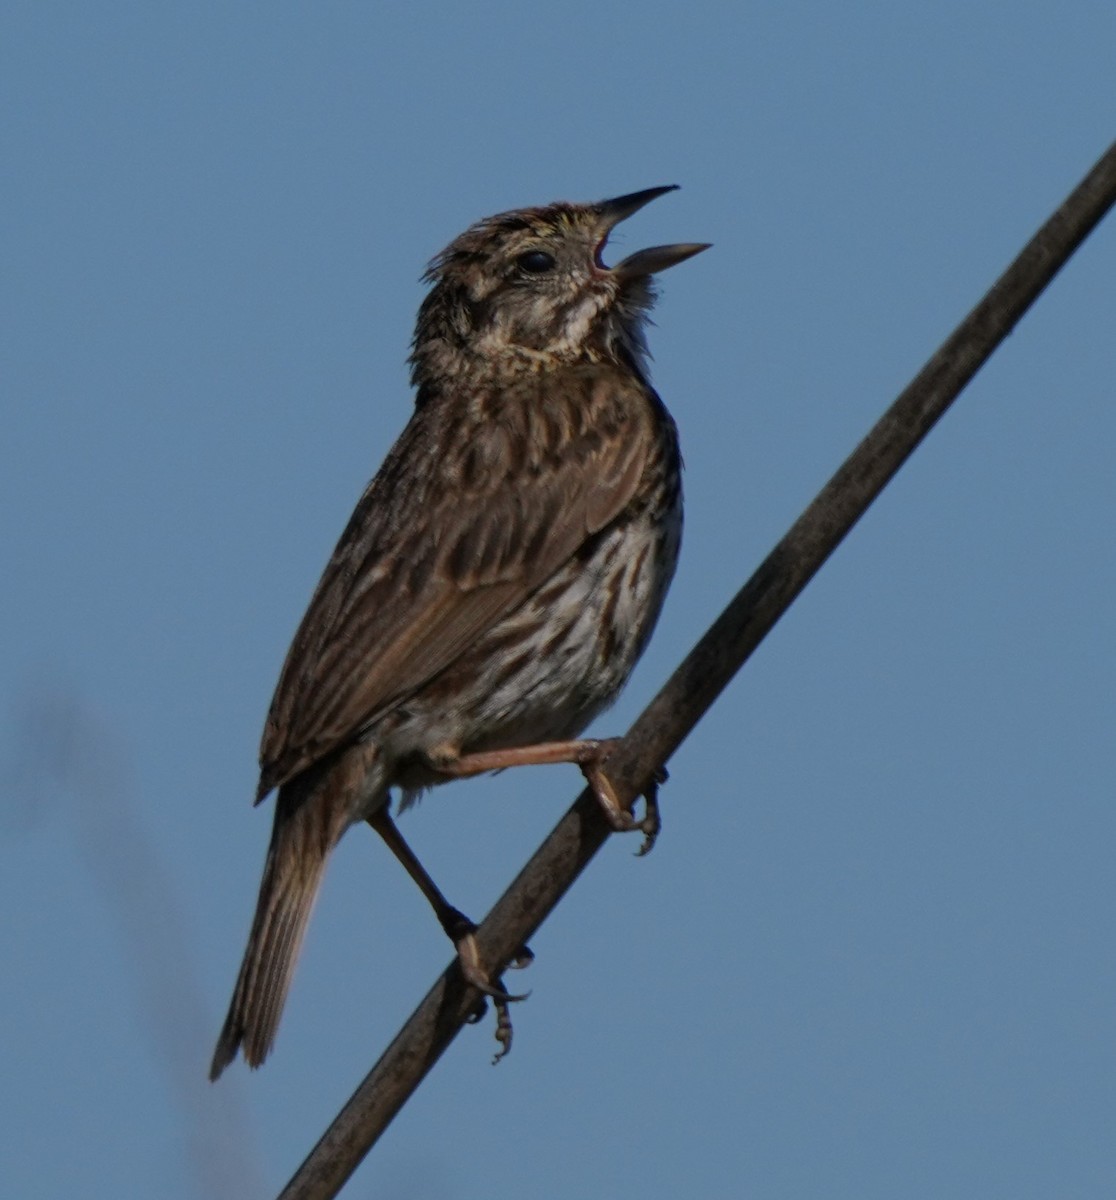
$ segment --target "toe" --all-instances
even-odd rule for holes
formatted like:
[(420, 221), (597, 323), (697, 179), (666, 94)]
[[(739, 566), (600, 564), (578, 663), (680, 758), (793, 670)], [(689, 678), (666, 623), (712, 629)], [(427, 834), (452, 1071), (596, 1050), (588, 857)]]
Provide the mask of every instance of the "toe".
[(505, 1004), (525, 1000), (529, 994), (511, 994), (502, 988), (494, 985), (480, 962), (479, 951), (474, 934), (470, 932), (462, 937), (456, 944), (461, 970), (466, 982), (484, 995), (490, 997), (496, 1002)]

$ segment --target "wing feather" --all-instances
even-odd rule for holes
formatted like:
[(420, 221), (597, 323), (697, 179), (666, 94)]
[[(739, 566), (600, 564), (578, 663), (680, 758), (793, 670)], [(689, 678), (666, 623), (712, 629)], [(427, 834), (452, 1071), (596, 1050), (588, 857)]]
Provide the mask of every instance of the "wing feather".
[(597, 366), (547, 374), (475, 396), (467, 406), (447, 395), (425, 398), (359, 503), (330, 560), (292, 644), (275, 693), (261, 745), (260, 797), (352, 738), (447, 667), (484, 632), (517, 607), (592, 536), (622, 513), (634, 497), (654, 442), (653, 394), (626, 374)]

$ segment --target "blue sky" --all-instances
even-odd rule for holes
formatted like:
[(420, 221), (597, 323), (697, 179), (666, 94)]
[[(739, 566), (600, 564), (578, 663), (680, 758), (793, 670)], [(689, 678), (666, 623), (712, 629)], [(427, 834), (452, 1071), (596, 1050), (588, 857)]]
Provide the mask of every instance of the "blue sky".
[[(687, 530), (679, 574), (651, 649), (599, 733), (621, 732), (852, 446), (1114, 137), (1116, 12), (1111, 3), (586, 5), (12, 4), (3, 17), (0, 532), (8, 569), (0, 598), (1, 799), (0, 1159), (9, 1196), (265, 1197), (277, 1191), (448, 960), (448, 946), (411, 883), (370, 832), (352, 831), (335, 856), (272, 1058), (258, 1074), (237, 1066), (212, 1088), (204, 1074), (244, 944), (271, 817), (251, 808), (259, 730), (290, 637), (349, 510), (409, 414), (405, 359), (425, 261), (474, 219), (514, 206), (682, 184), (625, 226), (612, 253), (668, 241), (712, 241), (715, 249), (667, 274), (652, 336), (656, 383), (681, 427), (687, 466)], [(491, 1025), (465, 1030), (344, 1194), (471, 1200), (511, 1191), (541, 1200), (562, 1197), (1097, 1197), (1116, 1187), (1116, 938), (1114, 410), (1116, 230), (1111, 218), (1086, 244), (795, 606), (671, 763), (662, 839), (647, 860), (614, 838), (538, 936), (511, 1057), (493, 1070)], [(480, 917), (579, 790), (577, 771), (555, 766), (452, 785), (404, 817), (403, 830), (456, 903)]]

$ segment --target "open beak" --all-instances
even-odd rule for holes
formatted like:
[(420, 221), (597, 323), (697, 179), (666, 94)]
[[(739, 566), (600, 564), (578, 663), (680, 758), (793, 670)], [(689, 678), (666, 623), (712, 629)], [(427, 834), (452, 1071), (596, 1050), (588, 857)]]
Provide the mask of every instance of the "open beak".
[(611, 230), (615, 225), (631, 216), (653, 200), (665, 194), (678, 189), (679, 185), (667, 185), (647, 189), (600, 202), (597, 207), (605, 220), (605, 230)]
[(653, 247), (639, 251), (625, 258), (612, 269), (614, 274), (626, 280), (651, 276), (683, 261), (709, 248), (711, 243), (685, 243)]
[[(709, 243), (686, 243), (653, 247), (639, 251), (624, 259), (610, 270), (624, 281), (648, 277), (679, 263), (708, 248)], [(601, 213), (605, 236), (617, 224), (631, 216), (651, 201), (678, 188), (676, 184), (647, 189), (601, 202), (597, 206)]]

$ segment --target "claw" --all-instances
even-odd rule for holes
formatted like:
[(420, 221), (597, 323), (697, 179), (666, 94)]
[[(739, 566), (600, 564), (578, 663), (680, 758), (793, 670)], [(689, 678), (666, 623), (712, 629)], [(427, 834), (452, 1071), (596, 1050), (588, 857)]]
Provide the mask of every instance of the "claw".
[[(642, 857), (651, 851), (661, 830), (661, 820), (657, 794), (659, 785), (668, 779), (665, 767), (658, 768), (644, 793), (645, 809), (643, 818), (639, 819), (621, 806), (611, 783), (603, 769), (601, 757), (581, 764), (581, 769), (603, 812), (612, 829), (617, 832), (628, 832), (638, 830), (644, 832), (644, 841), (635, 856)], [(602, 742), (601, 747), (610, 745)]]
[[(480, 964), (479, 953), (474, 934), (471, 930), (460, 936), (456, 943), (461, 971), (467, 983), (482, 994), (477, 1007), (468, 1019), (470, 1023), (476, 1023), (485, 1013), (487, 1006), (483, 997), (491, 997), (496, 1015), (496, 1028), (494, 1036), (500, 1047), (492, 1061), (494, 1066), (511, 1050), (513, 1031), (509, 1008), (510, 1004), (526, 1000), (531, 993), (515, 994), (507, 992), (502, 976), (492, 982)], [(514, 965), (521, 967), (529, 965), (534, 956), (527, 947), (521, 947)]]
[(657, 795), (657, 783), (653, 783), (644, 795), (645, 807), (644, 817), (638, 826), (644, 834), (644, 841), (634, 856), (642, 857), (649, 853), (654, 846), (662, 826), (661, 817)]
[(508, 1005), (506, 1001), (496, 1000), (495, 1004), (496, 1014), (496, 1028), (494, 1036), (496, 1041), (500, 1044), (500, 1049), (494, 1054), (491, 1065), (496, 1066), (510, 1051), (513, 1038), (513, 1029)]
[(512, 961), (509, 965), (511, 969), (524, 969), (530, 966), (533, 962), (535, 957), (533, 952), (528, 946), (524, 945), (518, 949)]
[(474, 934), (470, 931), (462, 936), (457, 942), (457, 950), (462, 973), (467, 983), (484, 995), (493, 999), (498, 1005), (526, 1000), (530, 993), (518, 994), (511, 994), (502, 988), (502, 980), (498, 980), (501, 986), (494, 986), (480, 963), (479, 952)]

